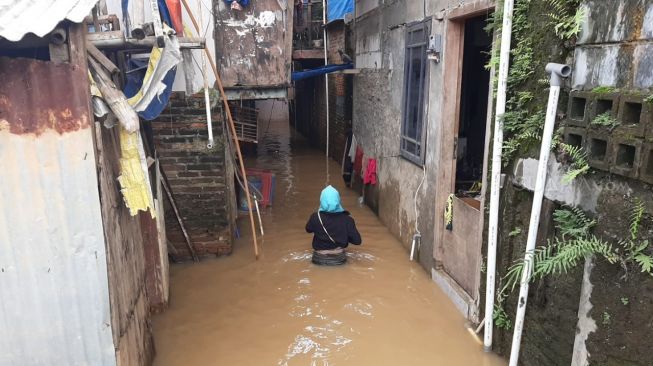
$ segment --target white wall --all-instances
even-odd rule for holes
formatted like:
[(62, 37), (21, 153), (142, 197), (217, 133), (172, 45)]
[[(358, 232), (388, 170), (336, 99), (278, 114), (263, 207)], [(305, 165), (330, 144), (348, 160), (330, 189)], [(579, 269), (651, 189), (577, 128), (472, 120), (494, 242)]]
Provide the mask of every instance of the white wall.
[[(211, 10), (212, 4), (212, 0), (187, 0), (193, 14), (198, 23), (200, 22), (200, 13), (202, 19), (201, 32), (201, 36), (206, 38), (206, 45), (209, 50), (211, 55), (215, 58), (215, 44), (213, 38), (213, 31), (214, 27), (213, 18)], [(198, 92), (203, 88), (202, 65), (203, 50), (192, 50), (193, 57), (196, 62), (193, 62), (195, 71), (193, 86), (193, 91)], [(121, 29), (124, 29), (123, 19), (121, 5), (121, 0), (107, 0), (107, 7), (109, 14), (113, 14), (117, 15), (121, 22)], [(184, 66), (179, 64), (175, 81), (173, 87), (173, 91), (185, 91), (185, 85)], [(186, 29), (190, 31), (192, 37), (197, 37), (198, 35), (188, 14), (182, 4), (183, 23)], [(215, 77), (207, 60), (206, 67), (208, 84), (210, 88), (215, 82)], [(149, 1), (146, 1), (145, 8), (145, 16), (146, 20), (151, 20), (151, 12), (149, 8)], [(130, 12), (133, 7), (133, 3), (139, 0), (130, 0)]]

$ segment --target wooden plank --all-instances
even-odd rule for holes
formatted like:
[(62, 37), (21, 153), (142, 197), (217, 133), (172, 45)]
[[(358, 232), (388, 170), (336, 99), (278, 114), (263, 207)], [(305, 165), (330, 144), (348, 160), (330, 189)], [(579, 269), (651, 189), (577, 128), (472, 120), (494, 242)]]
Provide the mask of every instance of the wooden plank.
[(293, 53), (293, 58), (294, 60), (315, 59), (322, 59), (324, 58), (324, 54), (322, 49), (312, 49), (308, 50), (294, 50)]
[(90, 42), (87, 39), (86, 45), (88, 54), (92, 57), (98, 62), (112, 75), (120, 72), (120, 69)]

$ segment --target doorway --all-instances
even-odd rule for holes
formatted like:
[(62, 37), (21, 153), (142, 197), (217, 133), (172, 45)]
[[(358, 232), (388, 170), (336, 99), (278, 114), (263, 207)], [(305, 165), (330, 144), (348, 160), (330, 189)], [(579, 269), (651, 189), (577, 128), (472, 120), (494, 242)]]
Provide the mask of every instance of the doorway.
[(456, 150), (455, 194), (459, 197), (470, 197), (478, 199), (483, 175), (483, 166), (485, 146), (486, 127), (490, 73), (485, 67), (488, 63), (492, 40), (490, 35), (484, 29), (487, 23), (487, 16), (483, 15), (465, 21), (462, 74), (458, 129), (455, 146)]
[[(443, 283), (442, 278), (458, 297), (459, 309), (471, 320), (477, 319), (481, 278), (483, 217), (485, 188), (487, 179), (488, 133), (491, 122), (490, 73), (485, 67), (489, 60), (492, 44), (492, 37), (485, 29), (492, 10), (492, 1), (482, 1), (461, 8), (451, 14), (447, 24), (444, 70), (443, 126), (440, 136), (441, 149), (439, 158), (438, 195), (436, 199), (436, 207), (441, 210), (436, 221), (436, 240), (434, 252), (436, 267), (433, 274), (437, 282)], [(453, 213), (449, 217), (441, 213)]]

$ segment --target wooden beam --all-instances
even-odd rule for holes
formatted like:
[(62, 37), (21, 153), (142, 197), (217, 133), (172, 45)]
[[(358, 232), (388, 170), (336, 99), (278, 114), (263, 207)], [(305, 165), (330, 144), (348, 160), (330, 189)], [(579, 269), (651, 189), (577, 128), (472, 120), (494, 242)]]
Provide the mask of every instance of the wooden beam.
[[(97, 49), (150, 49), (156, 45), (157, 43), (156, 37), (146, 37), (142, 40), (138, 40), (133, 38), (126, 38), (122, 32), (123, 31), (109, 31), (107, 32), (89, 33), (87, 36), (87, 40), (91, 42)], [(178, 37), (179, 44), (181, 49), (201, 49), (205, 48), (205, 39), (196, 37)]]
[(112, 75), (120, 72), (120, 69), (99, 50), (90, 42), (87, 39), (86, 44), (88, 54), (92, 57), (99, 63)]
[(322, 59), (324, 58), (324, 54), (322, 49), (310, 49), (308, 50), (294, 50), (292, 56), (293, 60), (315, 59)]
[(139, 117), (132, 107), (129, 105), (125, 96), (115, 85), (111, 78), (104, 70), (100, 64), (92, 57), (88, 57), (89, 68), (95, 82), (108, 105), (125, 129), (129, 132), (137, 131), (139, 127)]

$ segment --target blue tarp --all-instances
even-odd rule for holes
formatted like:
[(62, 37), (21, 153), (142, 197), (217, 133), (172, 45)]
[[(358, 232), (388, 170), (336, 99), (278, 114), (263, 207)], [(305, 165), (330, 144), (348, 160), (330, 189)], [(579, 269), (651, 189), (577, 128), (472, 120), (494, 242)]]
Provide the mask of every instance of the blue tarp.
[(354, 12), (354, 0), (329, 0), (327, 7), (327, 18), (328, 22), (330, 22), (341, 19), (344, 19), (346, 14)]
[(341, 70), (349, 69), (353, 68), (353, 64), (349, 63), (348, 64), (332, 65), (327, 65), (316, 69), (294, 72), (292, 74), (292, 81), (297, 81), (319, 76), (327, 74), (333, 72)]

